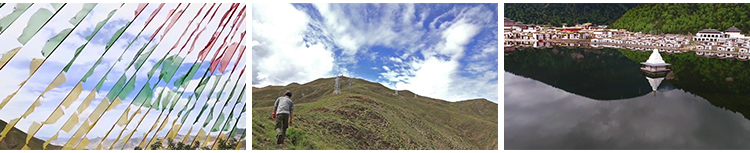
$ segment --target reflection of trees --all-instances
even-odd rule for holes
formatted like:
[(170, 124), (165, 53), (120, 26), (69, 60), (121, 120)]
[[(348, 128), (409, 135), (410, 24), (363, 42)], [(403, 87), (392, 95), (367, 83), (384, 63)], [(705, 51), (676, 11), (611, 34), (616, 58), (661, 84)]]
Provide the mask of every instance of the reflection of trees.
[(531, 78), (545, 83), (568, 92), (594, 99), (605, 100), (619, 99), (636, 97), (649, 93), (651, 90), (646, 80), (640, 76), (639, 64), (630, 60), (615, 49), (598, 49), (554, 47), (541, 49), (535, 48), (519, 48), (518, 51), (505, 57), (505, 70), (511, 73), (522, 76)]
[[(605, 100), (630, 98), (648, 94), (651, 90), (645, 79), (639, 75), (639, 63), (647, 60), (651, 52), (645, 52), (606, 48), (601, 49), (554, 47), (552, 48), (519, 48), (518, 51), (505, 57), (505, 70), (511, 73), (536, 80), (571, 93), (594, 99)], [(664, 80), (676, 88), (696, 95), (708, 100), (714, 106), (741, 113), (750, 120), (750, 63), (741, 61), (698, 57), (691, 53), (683, 53), (681, 54), (661, 54), (665, 61), (672, 64), (671, 68), (675, 78)], [(572, 58), (573, 53), (585, 56), (581, 59)], [(733, 81), (726, 81), (726, 77), (731, 77)]]
[[(672, 69), (675, 73), (675, 80), (667, 80), (676, 87), (699, 96), (709, 101), (712, 105), (743, 114), (746, 118), (750, 119), (750, 63), (741, 61), (716, 59), (695, 56), (694, 54), (662, 54), (663, 59), (672, 64)], [(646, 61), (643, 57), (647, 58), (648, 54), (644, 52), (637, 52), (625, 50), (620, 50), (624, 55), (633, 60), (638, 61)], [(733, 81), (727, 81), (726, 77), (731, 77)]]

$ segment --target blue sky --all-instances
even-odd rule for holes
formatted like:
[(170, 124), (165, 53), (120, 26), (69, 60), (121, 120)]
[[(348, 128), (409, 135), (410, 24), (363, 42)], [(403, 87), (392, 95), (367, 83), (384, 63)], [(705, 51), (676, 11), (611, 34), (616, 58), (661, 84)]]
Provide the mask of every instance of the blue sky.
[[(135, 90), (124, 99), (122, 104), (104, 114), (103, 119), (92, 130), (88, 138), (102, 137), (106, 133), (127, 107), (131, 107), (130, 115), (137, 107), (130, 104), (149, 79), (150, 86), (155, 86), (153, 93), (155, 97), (163, 90), (174, 91), (182, 91), (186, 89), (173, 86), (174, 78), (184, 75), (195, 62), (203, 63), (197, 73), (189, 82), (188, 91), (184, 93), (170, 116), (169, 123), (176, 117), (176, 113), (188, 102), (188, 97), (208, 68), (208, 63), (220, 46), (226, 36), (226, 42), (244, 44), (247, 40), (241, 39), (239, 33), (245, 31), (246, 21), (237, 22), (236, 29), (229, 29), (241, 11), (236, 11), (226, 30), (221, 31), (219, 42), (211, 50), (205, 60), (198, 61), (197, 55), (217, 29), (221, 16), (228, 10), (230, 4), (216, 5), (213, 11), (219, 11), (212, 21), (207, 18), (201, 23), (202, 16), (212, 5), (207, 4), (197, 19), (188, 24), (204, 4), (195, 2), (185, 9), (186, 4), (179, 7), (184, 13), (168, 33), (162, 29), (144, 52), (159, 44), (140, 69), (128, 66), (138, 50), (147, 43), (149, 38), (166, 19), (169, 11), (178, 7), (177, 3), (166, 4), (152, 21), (146, 26), (146, 19), (155, 11), (158, 5), (148, 5), (142, 13), (136, 18), (134, 13), (138, 3), (129, 3), (121, 7), (118, 11), (93, 38), (75, 61), (69, 72), (65, 73), (66, 79), (63, 84), (47, 92), (40, 98), (42, 105), (36, 108), (35, 112), (19, 122), (17, 128), (26, 131), (32, 122), (41, 122), (47, 118), (97, 60), (102, 60), (93, 73), (82, 85), (84, 90), (70, 108), (64, 108), (65, 115), (54, 124), (46, 125), (35, 135), (40, 138), (49, 138), (56, 132), (83, 101), (106, 72), (112, 69), (107, 76), (102, 87), (91, 104), (78, 118), (82, 121), (93, 111), (124, 73), (128, 79), (135, 77)], [(76, 49), (86, 42), (85, 37), (91, 34), (96, 24), (106, 18), (109, 12), (120, 7), (120, 3), (111, 3), (98, 4), (92, 11), (61, 45), (56, 49), (22, 87), (18, 87), (30, 74), (29, 68), (32, 58), (44, 59), (40, 52), (42, 46), (51, 38), (64, 29), (75, 27), (67, 21), (82, 8), (82, 4), (67, 4), (26, 45), (19, 43), (16, 39), (21, 33), (35, 10), (42, 9), (53, 10), (50, 4), (39, 3), (34, 5), (8, 28), (7, 32), (0, 34), (0, 41), (5, 42), (0, 47), (0, 54), (5, 54), (10, 50), (17, 47), (23, 47), (0, 72), (6, 79), (0, 83), (0, 97), (6, 97), (19, 88), (18, 93), (14, 96), (6, 107), (0, 110), (0, 119), (7, 121), (20, 116), (45, 89), (66, 64), (71, 60)], [(208, 91), (202, 92), (195, 111), (189, 116), (195, 118), (203, 105), (208, 101), (210, 105), (219, 100), (214, 115), (215, 119), (233, 88), (239, 93), (245, 83), (244, 75), (240, 77), (239, 72), (244, 68), (246, 53), (240, 60), (238, 48), (226, 71), (213, 73), (215, 77), (208, 84), (212, 84), (218, 80), (219, 85), (210, 100)], [(176, 55), (185, 59), (170, 82), (161, 82), (156, 84), (161, 68), (157, 70), (153, 77), (148, 78), (147, 73), (164, 55), (169, 56)], [(147, 114), (143, 123), (133, 137), (139, 137), (149, 129), (159, 115), (160, 110), (153, 110)], [(105, 54), (104, 47), (117, 30), (135, 17), (133, 23)], [(229, 101), (230, 106), (239, 101), (239, 106), (235, 110), (235, 114), (240, 111), (244, 100), (235, 94)], [(9, 14), (15, 4), (10, 3), (0, 8), (0, 17)], [(179, 42), (180, 46), (176, 50), (169, 51), (185, 30), (187, 34)], [(205, 27), (205, 32), (187, 39), (190, 34), (200, 24), (199, 31)], [(59, 138), (69, 138), (75, 131), (69, 133), (61, 132)], [(189, 55), (187, 52), (197, 37), (195, 48)], [(239, 123), (239, 127), (245, 127), (244, 113)], [(184, 42), (189, 43), (183, 51), (177, 54)], [(190, 127), (184, 126), (180, 133), (185, 135)], [(223, 112), (227, 117), (232, 107), (226, 107)], [(134, 123), (127, 127), (129, 132), (136, 128)], [(126, 49), (128, 42), (135, 40), (132, 46)], [(136, 119), (143, 117), (145, 113), (136, 115)], [(124, 127), (116, 127), (114, 131), (122, 130)], [(233, 66), (238, 64), (237, 70), (232, 71)], [(167, 130), (158, 133), (163, 137)], [(195, 97), (188, 106), (195, 104)], [(199, 126), (195, 126), (193, 136)], [(137, 34), (145, 27), (142, 34)], [(196, 124), (202, 125), (203, 120)], [(164, 117), (169, 112), (165, 110)], [(219, 90), (224, 86), (224, 91)]]
[(270, 85), (286, 85), (293, 82), (306, 83), (318, 78), (331, 77), (340, 74), (380, 83), (392, 89), (409, 90), (420, 95), (452, 101), (457, 101), (478, 98), (484, 98), (498, 103), (498, 45), (498, 23), (497, 4), (253, 4), (252, 39), (252, 86), (263, 87)]

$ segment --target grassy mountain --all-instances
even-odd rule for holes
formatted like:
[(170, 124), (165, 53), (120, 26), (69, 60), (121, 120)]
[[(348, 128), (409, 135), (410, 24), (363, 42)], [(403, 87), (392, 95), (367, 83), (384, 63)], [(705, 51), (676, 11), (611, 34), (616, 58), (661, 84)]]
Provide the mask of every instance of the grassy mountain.
[[(333, 95), (334, 77), (316, 80), (302, 85), (295, 83), (285, 86), (271, 86), (260, 88), (252, 88), (252, 111), (253, 115), (252, 124), (252, 149), (259, 149), (498, 149), (498, 129), (497, 104), (483, 99), (478, 99), (455, 102), (450, 102), (424, 97), (414, 98), (414, 93), (404, 90), (399, 91), (397, 96), (393, 91), (379, 84), (359, 79), (352, 79), (351, 94), (349, 91), (348, 78), (344, 78), (341, 89), (343, 94)], [(287, 132), (288, 137), (286, 145), (282, 146), (275, 145), (275, 124), (271, 116), (274, 101), (288, 89), (294, 93), (292, 99), (295, 103), (295, 113), (292, 124)]]
[(637, 6), (639, 4), (625, 3), (627, 4), (607, 3), (506, 3), (504, 9), (504, 16), (512, 20), (519, 21), (528, 24), (550, 24), (554, 26), (560, 26), (564, 23), (566, 23), (570, 26), (579, 23), (591, 23), (599, 25), (608, 25), (614, 22), (631, 9)]
[[(24, 132), (14, 127), (15, 128), (11, 129), (8, 133), (8, 136), (1, 141), (0, 144), (0, 150), (19, 150), (23, 148), (24, 142), (27, 138), (27, 134)], [(32, 138), (29, 143), (29, 145), (30, 149), (35, 150), (40, 150), (45, 141), (36, 138)], [(57, 146), (50, 144), (47, 148), (47, 149), (52, 150), (58, 150), (62, 148), (61, 146)], [(0, 121), (0, 129), (4, 129), (7, 124), (6, 122), (2, 121)]]
[(722, 31), (734, 26), (745, 32), (750, 30), (750, 11), (750, 4), (732, 3), (710, 3), (692, 4), (680, 3), (674, 4), (656, 3), (654, 4), (642, 4), (632, 9), (611, 25), (611, 28), (626, 29), (630, 31), (638, 31), (648, 33), (677, 33), (684, 34), (695, 33), (703, 29), (713, 28)]

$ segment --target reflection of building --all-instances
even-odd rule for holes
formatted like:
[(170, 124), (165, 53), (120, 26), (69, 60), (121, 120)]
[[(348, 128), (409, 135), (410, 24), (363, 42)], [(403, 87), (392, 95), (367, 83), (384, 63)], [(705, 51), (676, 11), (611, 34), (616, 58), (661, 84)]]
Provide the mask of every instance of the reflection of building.
[(645, 78), (647, 79), (649, 83), (652, 88), (653, 93), (654, 91), (654, 97), (659, 86), (664, 79), (664, 77), (655, 78), (647, 77)]
[(667, 67), (671, 64), (665, 63), (665, 62), (660, 55), (657, 49), (654, 49), (648, 60), (646, 62), (642, 62), (641, 65), (642, 65), (641, 70), (651, 72), (655, 72), (670, 71), (669, 67)]
[(580, 31), (582, 28), (557, 28), (556, 31), (567, 32), (575, 33), (576, 32)]

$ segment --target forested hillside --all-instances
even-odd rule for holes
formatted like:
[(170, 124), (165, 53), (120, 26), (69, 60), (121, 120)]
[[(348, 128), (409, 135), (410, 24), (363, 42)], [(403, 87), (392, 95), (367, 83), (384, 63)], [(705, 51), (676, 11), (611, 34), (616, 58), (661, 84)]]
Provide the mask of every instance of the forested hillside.
[(750, 31), (750, 4), (715, 3), (701, 4), (642, 4), (630, 10), (608, 28), (626, 29), (630, 31), (638, 31), (648, 33), (675, 33), (686, 34), (695, 33), (703, 29), (711, 28), (722, 31), (734, 26), (745, 32)]
[(549, 24), (553, 26), (562, 26), (563, 22), (569, 25), (574, 25), (577, 23), (591, 23), (599, 25), (608, 25), (614, 22), (631, 9), (637, 6), (638, 4), (629, 3), (627, 4), (605, 3), (517, 3), (513, 4), (505, 3), (504, 17), (527, 24)]

